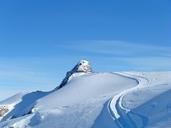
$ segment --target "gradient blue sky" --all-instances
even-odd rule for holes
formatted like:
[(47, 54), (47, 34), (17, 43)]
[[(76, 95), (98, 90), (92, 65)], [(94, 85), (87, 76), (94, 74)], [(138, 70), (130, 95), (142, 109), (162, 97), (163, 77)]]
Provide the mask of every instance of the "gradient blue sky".
[(13, 94), (19, 91), (28, 90), (49, 90), (57, 86), (65, 75), (66, 71), (70, 70), (79, 59), (86, 59), (90, 61), (95, 71), (147, 71), (162, 71), (171, 70), (171, 7), (171, 0), (1, 0), (0, 3), (0, 99)]

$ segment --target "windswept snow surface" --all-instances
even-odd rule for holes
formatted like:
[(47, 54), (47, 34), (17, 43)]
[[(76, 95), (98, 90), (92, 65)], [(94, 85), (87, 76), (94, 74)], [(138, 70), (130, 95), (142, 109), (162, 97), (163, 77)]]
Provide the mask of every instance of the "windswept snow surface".
[[(171, 99), (170, 101), (171, 93), (171, 72), (126, 72), (104, 73), (94, 73), (90, 72), (86, 73), (80, 72), (76, 72), (70, 77), (65, 86), (47, 93), (40, 92), (36, 92), (34, 96), (25, 99), (20, 98), (28, 94), (21, 94), (0, 103), (0, 105), (9, 104), (7, 105), (14, 104), (10, 111), (14, 110), (18, 104), (25, 103), (19, 107), (21, 111), (17, 110), (14, 111), (15, 118), (4, 118), (0, 123), (0, 128), (142, 128), (146, 127), (151, 128), (171, 128)], [(28, 105), (23, 105), (26, 103)]]
[[(69, 106), (74, 105), (79, 103), (83, 103), (90, 99), (94, 99), (95, 98), (104, 96), (108, 94), (114, 95), (117, 92), (119, 92), (123, 90), (123, 89), (130, 88), (137, 85), (137, 84), (136, 80), (129, 79), (125, 77), (122, 77), (118, 75), (111, 73), (90, 73), (85, 75), (74, 78), (70, 81), (69, 80), (68, 84), (59, 90), (54, 92), (39, 100), (38, 100), (36, 105), (35, 108), (41, 109), (45, 109), (54, 108), (57, 106)], [(55, 97), (55, 101), (54, 103), (54, 99)]]

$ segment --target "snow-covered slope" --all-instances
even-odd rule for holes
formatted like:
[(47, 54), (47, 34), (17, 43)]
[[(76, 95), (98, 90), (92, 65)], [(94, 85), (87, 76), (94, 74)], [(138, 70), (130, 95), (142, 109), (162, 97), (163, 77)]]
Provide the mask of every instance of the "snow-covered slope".
[[(0, 103), (0, 113), (4, 113), (5, 114), (1, 114), (0, 119), (2, 121), (8, 120), (11, 119), (22, 116), (26, 114), (30, 113), (30, 112), (34, 105), (35, 101), (40, 98), (48, 94), (48, 92), (35, 91), (37, 92), (23, 93), (19, 93), (15, 95), (12, 97), (8, 98), (8, 99), (1, 102)], [(6, 109), (6, 113), (5, 111)]]
[[(45, 109), (54, 108), (57, 106), (70, 106), (76, 104), (81, 103), (93, 98), (97, 98), (109, 94), (113, 95), (117, 92), (119, 92), (124, 89), (129, 88), (130, 88), (137, 85), (137, 84), (136, 80), (128, 79), (112, 73), (91, 73), (81, 76), (77, 77), (73, 79), (65, 86), (59, 90), (52, 93), (37, 101), (35, 108), (41, 109)], [(55, 97), (55, 101), (54, 103), (54, 99)]]
[[(171, 121), (170, 115), (171, 117), (171, 98), (170, 100), (171, 94), (171, 72), (150, 72), (146, 73), (124, 73), (140, 80), (139, 86), (138, 86), (132, 89), (131, 90), (131, 91), (127, 90), (127, 92), (123, 94), (122, 98), (118, 100), (120, 100), (120, 104), (118, 108), (120, 115), (120, 119), (119, 119), (121, 124), (124, 124), (124, 127), (129, 127), (133, 126), (137, 128), (148, 127), (162, 128), (167, 126), (168, 128), (171, 127), (171, 126), (168, 121)], [(143, 83), (142, 80), (147, 81)], [(126, 120), (121, 120), (121, 119), (125, 119)], [(123, 123), (126, 122), (125, 124)]]
[(66, 76), (59, 86), (50, 92), (41, 92), (39, 91), (30, 93), (18, 94), (4, 101), (0, 102), (0, 111), (1, 117), (0, 128), (134, 128), (153, 127), (158, 128), (165, 127), (169, 128), (171, 119), (171, 101), (169, 97), (171, 96), (171, 72), (131, 72), (93, 73), (89, 61), (81, 60), (73, 69), (66, 74)]

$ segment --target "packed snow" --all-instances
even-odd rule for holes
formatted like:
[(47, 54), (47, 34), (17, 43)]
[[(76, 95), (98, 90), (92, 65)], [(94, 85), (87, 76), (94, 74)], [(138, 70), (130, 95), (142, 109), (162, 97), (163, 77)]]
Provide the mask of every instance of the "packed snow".
[(66, 76), (58, 87), (48, 92), (44, 92), (38, 91), (26, 93), (19, 93), (12, 97), (0, 102), (0, 128), (170, 128), (171, 126), (171, 72), (121, 72), (99, 73), (93, 72), (90, 64), (87, 60), (82, 60), (77, 63), (71, 71), (67, 72)]

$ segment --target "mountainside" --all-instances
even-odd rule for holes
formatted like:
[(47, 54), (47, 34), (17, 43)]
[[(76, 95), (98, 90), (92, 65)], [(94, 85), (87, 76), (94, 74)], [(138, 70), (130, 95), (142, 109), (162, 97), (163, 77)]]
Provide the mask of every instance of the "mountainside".
[(142, 128), (146, 127), (151, 128), (170, 128), (171, 116), (171, 99), (170, 101), (171, 93), (171, 72), (122, 72), (100, 73), (93, 72), (90, 63), (85, 60), (81, 60), (71, 71), (67, 72), (66, 76), (58, 87), (49, 92), (43, 92), (39, 91), (27, 93), (19, 93), (12, 97), (0, 102), (0, 128)]

